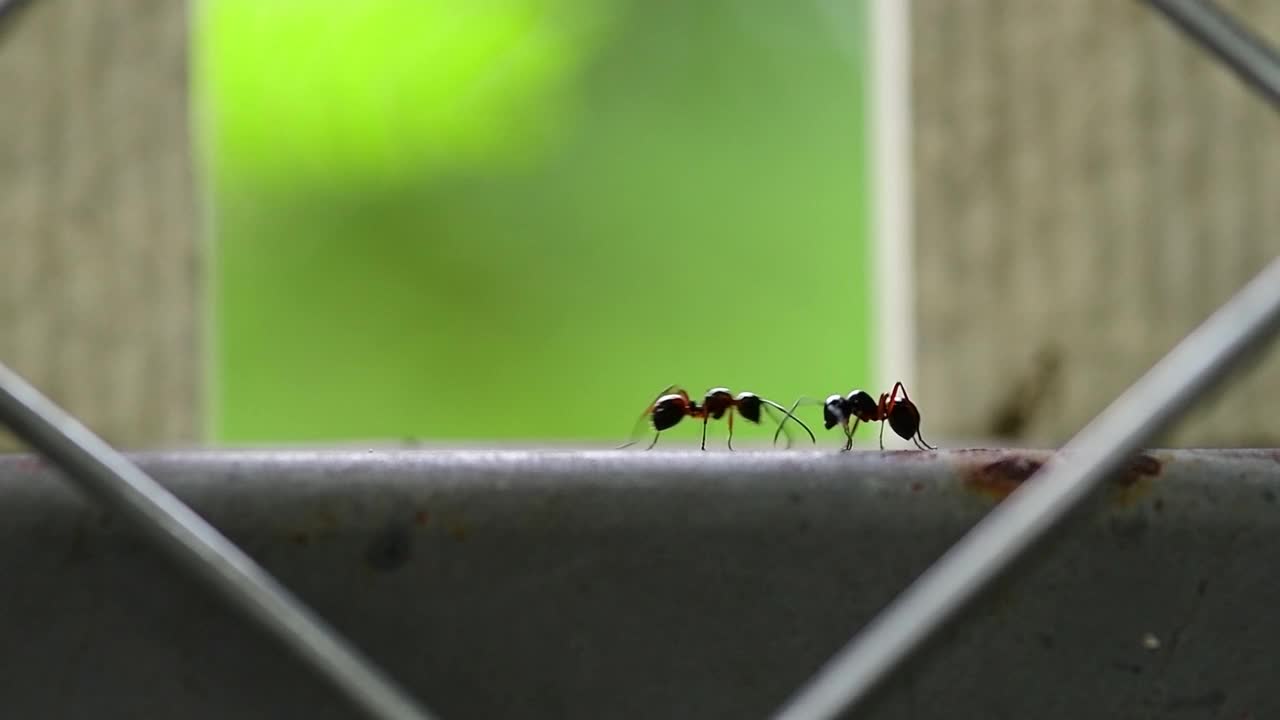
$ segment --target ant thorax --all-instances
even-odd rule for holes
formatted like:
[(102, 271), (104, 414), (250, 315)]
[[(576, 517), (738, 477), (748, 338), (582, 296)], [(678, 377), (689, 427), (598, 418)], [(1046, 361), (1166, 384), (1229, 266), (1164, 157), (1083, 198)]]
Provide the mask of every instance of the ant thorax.
[(732, 393), (726, 388), (713, 388), (706, 393), (704, 398), (703, 409), (711, 418), (720, 419), (728, 409), (734, 406), (735, 402)]
[(844, 400), (844, 410), (847, 414), (858, 418), (864, 422), (874, 421), (881, 418), (879, 406), (870, 394), (862, 390), (853, 390)]

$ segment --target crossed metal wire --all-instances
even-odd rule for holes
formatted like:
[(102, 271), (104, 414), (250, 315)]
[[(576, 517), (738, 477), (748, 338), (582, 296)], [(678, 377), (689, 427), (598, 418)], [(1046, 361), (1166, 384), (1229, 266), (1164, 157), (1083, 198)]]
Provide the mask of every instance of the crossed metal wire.
[[(863, 705), (880, 684), (1014, 564), (1047, 537), (1141, 446), (1171, 424), (1199, 396), (1271, 340), (1280, 328), (1280, 257), (1276, 259), (1074, 437), (1034, 475), (955, 544), (832, 659), (775, 716), (781, 720), (828, 720)], [(1280, 60), (1272, 49), (1208, 0), (1147, 0), (1275, 105), (1280, 104)]]
[[(1062, 452), (982, 520), (845, 647), (775, 715), (782, 720), (826, 720), (862, 706), (885, 679), (1013, 565), (1060, 526), (1060, 520), (1088, 499), (1097, 486), (1146, 442), (1177, 419), (1196, 396), (1219, 382), (1280, 332), (1280, 260), (1276, 259), (1062, 448)], [(432, 715), (229, 540), (149, 476), (0, 363), (0, 422), (56, 465), (81, 489), (132, 523), (182, 567), (272, 635), (370, 717), (382, 720), (428, 720)], [(1275, 105), (1280, 105), (1280, 60), (1268, 46), (1207, 0), (1147, 0)], [(0, 0), (0, 18), (16, 3)]]

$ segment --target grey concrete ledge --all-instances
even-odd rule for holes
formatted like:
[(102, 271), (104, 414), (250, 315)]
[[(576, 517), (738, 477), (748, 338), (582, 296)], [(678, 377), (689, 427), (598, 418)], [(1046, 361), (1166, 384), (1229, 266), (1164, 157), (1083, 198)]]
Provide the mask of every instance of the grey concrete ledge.
[[(445, 718), (763, 718), (880, 608), (1050, 454), (1032, 450), (789, 452), (356, 449), (150, 453), (131, 457), (228, 535)], [(1109, 483), (1097, 505), (1074, 523), (1067, 539), (1045, 551), (892, 686), (877, 707), (876, 718), (1280, 717), (1280, 696), (1274, 689), (1280, 594), (1280, 450), (1161, 450), (1146, 452)], [(347, 708), (273, 645), (155, 556), (130, 529), (96, 508), (32, 455), (0, 456), (1, 558), (8, 578), (0, 602), (6, 640), (0, 697), (12, 717), (344, 718)]]

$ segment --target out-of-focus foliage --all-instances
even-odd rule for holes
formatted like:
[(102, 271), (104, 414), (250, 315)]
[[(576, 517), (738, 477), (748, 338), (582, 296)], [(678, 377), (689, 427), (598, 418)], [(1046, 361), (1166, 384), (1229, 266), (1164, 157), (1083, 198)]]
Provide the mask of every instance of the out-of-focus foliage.
[(512, 163), (539, 151), (562, 125), (566, 90), (598, 39), (611, 4), (587, 0), (374, 0), (368, 3), (339, 0), (205, 0), (198, 18), (204, 96), (216, 112), (205, 126), (217, 148), (215, 167), (236, 183), (295, 190), (306, 184), (394, 183), (453, 169)]
[[(873, 279), (866, 238), (861, 15), (832, 16), (828, 4), (705, 0), (656, 4), (642, 0), (448, 3), (308, 3), (207, 0), (199, 70), (214, 198), (214, 426), (222, 441), (321, 441), (375, 437), (624, 439), (652, 394), (675, 381), (697, 396), (713, 385), (752, 390), (787, 403), (798, 395), (822, 396), (867, 381)], [(501, 72), (515, 47), (526, 70)], [(738, 424), (742, 440), (771, 434)], [(681, 426), (675, 436), (696, 439), (697, 428)], [(344, 33), (349, 15), (370, 17)], [(423, 20), (449, 17), (448, 31)]]

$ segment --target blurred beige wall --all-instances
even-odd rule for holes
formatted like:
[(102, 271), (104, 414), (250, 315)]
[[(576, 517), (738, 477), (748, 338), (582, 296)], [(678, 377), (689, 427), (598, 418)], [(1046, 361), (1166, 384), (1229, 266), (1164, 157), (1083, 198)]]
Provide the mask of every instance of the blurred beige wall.
[[(0, 22), (0, 216), (0, 358), (109, 440), (130, 447), (180, 443), (198, 437), (197, 235), (193, 205), (187, 107), (187, 4), (170, 0), (31, 0)], [(0, 445), (13, 445), (12, 438), (0, 438)]]
[[(919, 398), (933, 436), (975, 438), (1005, 437), (1027, 443), (1058, 443), (1070, 436), (1271, 259), (1280, 254), (1280, 121), (1266, 103), (1143, 3), (1102, 0), (1027, 3), (1022, 0), (914, 0), (912, 12), (915, 211)], [(1161, 444), (1224, 446), (1280, 444), (1280, 352), (1272, 350), (1261, 365), (1211, 399)], [(1274, 43), (1280, 40), (1280, 1), (1237, 0), (1222, 3)]]
[[(914, 0), (912, 6), (914, 149), (919, 387), (930, 435), (1058, 442), (1084, 423), (1270, 258), (1280, 254), (1280, 124), (1265, 104), (1140, 3), (1099, 0), (1054, 3), (1017, 0)], [(188, 130), (186, 4), (169, 0), (33, 0), (0, 32), (0, 229), (0, 357), (113, 442), (129, 447), (180, 444), (200, 437), (199, 261)], [(1280, 352), (1271, 351), (1264, 363), (1203, 408), (1166, 443), (1205, 445), (1280, 444), (1280, 418), (1265, 399), (1280, 397)], [(1280, 39), (1280, 2), (1237, 0), (1226, 3), (1274, 40)]]

